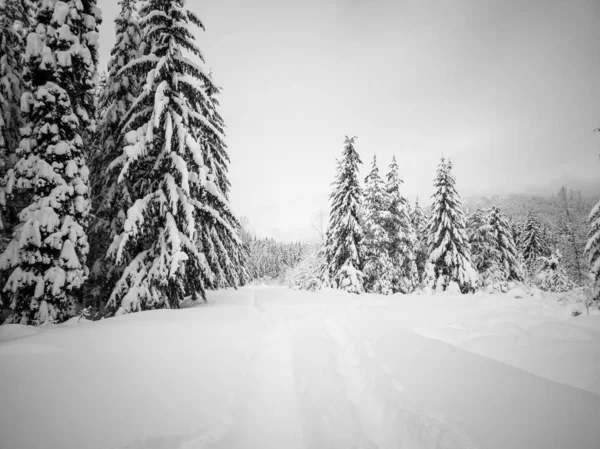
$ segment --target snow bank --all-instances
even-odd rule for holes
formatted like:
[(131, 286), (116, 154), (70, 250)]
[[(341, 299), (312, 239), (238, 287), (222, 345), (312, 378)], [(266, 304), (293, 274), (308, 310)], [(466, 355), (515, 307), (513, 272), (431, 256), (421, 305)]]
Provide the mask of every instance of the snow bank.
[(6, 324), (0, 325), (0, 343), (24, 338), (36, 335), (51, 330), (61, 329), (67, 327), (82, 325), (93, 322), (84, 318), (74, 317), (63, 323), (59, 324), (50, 324), (50, 323), (40, 326), (16, 324)]
[[(444, 296), (412, 295), (350, 295), (339, 291), (301, 292), (275, 287), (252, 287), (233, 291), (211, 292), (208, 305), (181, 310), (153, 311), (55, 329), (0, 343), (0, 398), (0, 447), (30, 449), (54, 447), (96, 449), (273, 448), (458, 448), (597, 449), (600, 435), (597, 419), (600, 413), (600, 380), (600, 316), (568, 317), (555, 302), (508, 294)], [(0, 326), (0, 334), (26, 335), (32, 328)]]
[(0, 327), (0, 342), (4, 342), (18, 339), (38, 334), (40, 331), (40, 329), (32, 326), (28, 326), (19, 324), (6, 324), (1, 326)]

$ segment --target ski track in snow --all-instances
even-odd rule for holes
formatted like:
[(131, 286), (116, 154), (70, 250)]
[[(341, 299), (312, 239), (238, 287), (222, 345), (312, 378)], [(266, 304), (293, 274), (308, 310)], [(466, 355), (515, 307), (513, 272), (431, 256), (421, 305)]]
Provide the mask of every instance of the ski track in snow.
[[(135, 376), (142, 372), (136, 366), (158, 355), (173, 365), (181, 384), (172, 394), (160, 389), (160, 373), (149, 372), (137, 380), (151, 388), (134, 388), (133, 397), (122, 404), (142, 414), (131, 416), (133, 431), (125, 431), (123, 426), (110, 420), (106, 431), (115, 432), (109, 445), (91, 441), (90, 447), (121, 449), (466, 449), (550, 447), (558, 449), (581, 435), (579, 448), (595, 448), (593, 441), (600, 433), (589, 426), (600, 411), (597, 395), (547, 381), (510, 367), (419, 335), (402, 321), (402, 317), (377, 298), (357, 299), (351, 295), (325, 297), (266, 288), (248, 288), (229, 296), (225, 293), (204, 310), (150, 312), (50, 333), (44, 340), (38, 335), (0, 344), (0, 355), (26, 361), (51, 348), (64, 356), (50, 368), (53, 374), (75, 349), (70, 332), (93, 346), (110, 334), (115, 341), (130, 341), (119, 354), (122, 372)], [(529, 327), (527, 333), (593, 340), (596, 327), (571, 328), (553, 321)], [(136, 395), (166, 414), (156, 427), (134, 430), (143, 413)], [(159, 340), (159, 333), (187, 341), (206, 335), (215, 340), (207, 345), (183, 347), (170, 354), (175, 349)], [(526, 334), (520, 327), (501, 321), (497, 329), (502, 335)], [(91, 392), (97, 396), (93, 403), (112, 416), (102, 393)], [(97, 373), (95, 354), (83, 357), (91, 363), (83, 372)], [(197, 375), (212, 379), (211, 384), (189, 383)], [(99, 360), (105, 361), (117, 349), (110, 344)], [(566, 427), (559, 425), (573, 413), (579, 416)], [(4, 371), (10, 377), (20, 374), (18, 367)], [(451, 323), (445, 328), (462, 331), (465, 326)], [(191, 357), (191, 365), (180, 363), (183, 357)], [(61, 434), (52, 434), (54, 443), (62, 440)], [(184, 423), (175, 422), (172, 413), (177, 413)], [(477, 378), (479, 372), (494, 379)], [(565, 410), (556, 412), (555, 407), (564, 404)], [(38, 443), (27, 447), (47, 447)], [(112, 368), (104, 367), (106, 377)]]
[[(422, 409), (407, 395), (402, 386), (390, 373), (385, 364), (376, 360), (369, 343), (351, 337), (350, 316), (317, 316), (323, 319), (315, 320), (314, 315), (290, 317), (279, 307), (267, 308), (253, 290), (250, 305), (260, 313), (265, 332), (260, 347), (247, 354), (249, 365), (245, 370), (246, 386), (235, 407), (238, 411), (231, 425), (180, 442), (158, 439), (156, 448), (195, 448), (218, 449), (238, 448), (335, 449), (476, 449), (472, 442), (458, 430)], [(348, 312), (356, 319), (361, 313), (354, 307)], [(154, 444), (146, 445), (128, 449), (155, 449)]]

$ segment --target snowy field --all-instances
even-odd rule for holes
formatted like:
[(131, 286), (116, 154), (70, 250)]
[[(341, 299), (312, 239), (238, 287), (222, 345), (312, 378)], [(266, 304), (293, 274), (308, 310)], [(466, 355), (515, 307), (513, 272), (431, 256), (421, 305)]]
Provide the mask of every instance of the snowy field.
[(357, 296), (331, 291), (312, 293), (269, 287), (248, 287), (241, 290), (211, 293), (209, 305), (190, 309), (147, 312), (95, 322), (71, 323), (48, 329), (10, 325), (0, 326), (0, 447), (9, 449), (66, 448), (107, 449), (243, 449), (456, 448), (599, 449), (600, 441), (600, 315), (574, 317), (553, 298), (537, 298), (517, 292), (499, 295), (482, 294), (463, 296), (434, 295)]

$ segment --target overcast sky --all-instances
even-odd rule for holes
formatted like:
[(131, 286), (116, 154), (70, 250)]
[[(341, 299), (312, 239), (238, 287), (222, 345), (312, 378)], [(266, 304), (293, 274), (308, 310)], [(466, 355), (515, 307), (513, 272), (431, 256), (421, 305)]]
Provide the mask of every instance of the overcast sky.
[[(413, 201), (417, 195), (427, 204), (440, 155), (452, 158), (461, 196), (556, 191), (563, 182), (579, 187), (600, 181), (600, 133), (591, 132), (600, 125), (600, 2), (589, 0), (552, 1), (510, 0), (435, 1), (425, 0), (188, 0), (188, 6), (198, 13), (207, 31), (193, 31), (218, 84), (224, 88), (221, 102), (231, 159), (232, 205), (238, 216), (248, 218), (251, 228), (260, 234), (286, 240), (311, 237), (311, 225), (320, 209), (326, 209), (337, 156), (341, 154), (345, 134), (358, 136), (356, 147), (364, 162), (362, 177), (366, 174), (375, 152), (384, 175), (393, 155), (397, 157), (407, 196)], [(116, 0), (98, 0), (104, 16), (101, 41), (101, 65), (105, 67), (114, 41), (114, 19), (118, 9)]]

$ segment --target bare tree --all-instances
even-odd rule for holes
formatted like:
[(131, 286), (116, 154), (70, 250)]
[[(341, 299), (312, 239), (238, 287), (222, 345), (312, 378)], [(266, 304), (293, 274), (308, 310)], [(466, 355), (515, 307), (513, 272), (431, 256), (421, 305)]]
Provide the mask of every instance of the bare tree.
[(324, 210), (321, 208), (312, 222), (312, 228), (316, 233), (319, 239), (320, 243), (324, 243), (326, 235), (326, 216)]
[(564, 185), (559, 191), (555, 198), (557, 227), (558, 235), (558, 243), (564, 258), (565, 265), (569, 273), (577, 283), (581, 285), (584, 282), (587, 269), (587, 265), (584, 258), (584, 250), (586, 245), (588, 224), (587, 219), (587, 210), (580, 191), (568, 190)]

